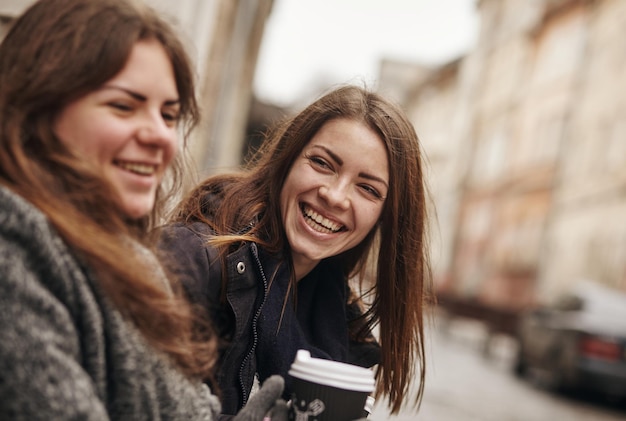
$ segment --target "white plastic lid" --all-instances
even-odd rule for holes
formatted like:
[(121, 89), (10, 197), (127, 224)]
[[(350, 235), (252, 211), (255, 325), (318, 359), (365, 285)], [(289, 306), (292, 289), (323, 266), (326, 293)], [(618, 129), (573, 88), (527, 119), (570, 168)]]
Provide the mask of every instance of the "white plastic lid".
[(375, 386), (374, 373), (369, 369), (349, 364), (328, 360), (311, 357), (310, 352), (305, 350), (299, 350), (289, 372), (291, 376), (314, 383), (320, 384), (343, 389), (364, 392), (372, 392)]

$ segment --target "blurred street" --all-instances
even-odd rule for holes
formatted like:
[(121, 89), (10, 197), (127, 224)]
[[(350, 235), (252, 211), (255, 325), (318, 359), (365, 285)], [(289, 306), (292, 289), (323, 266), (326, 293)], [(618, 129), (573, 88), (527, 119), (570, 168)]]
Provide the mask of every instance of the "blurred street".
[(392, 416), (380, 405), (376, 406), (370, 418), (376, 421), (392, 420), (397, 421), (419, 420), (428, 421), (548, 421), (557, 420), (580, 421), (616, 421), (626, 419), (626, 406), (587, 397), (566, 397), (547, 391), (529, 381), (516, 378), (510, 369), (516, 347), (515, 342), (506, 336), (499, 336), (494, 339), (490, 347), (491, 354), (489, 358), (484, 356), (484, 338), (486, 333), (482, 323), (458, 318), (451, 321), (446, 330), (435, 321), (439, 328), (429, 330), (427, 347), (428, 369), (426, 388), (423, 402), (418, 415), (407, 410), (396, 416)]

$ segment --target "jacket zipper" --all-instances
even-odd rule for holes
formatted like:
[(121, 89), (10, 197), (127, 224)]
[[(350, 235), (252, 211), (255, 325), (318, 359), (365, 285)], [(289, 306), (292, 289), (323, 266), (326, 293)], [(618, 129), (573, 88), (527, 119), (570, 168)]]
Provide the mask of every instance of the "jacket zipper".
[(263, 299), (255, 314), (252, 322), (253, 340), (252, 346), (243, 361), (241, 367), (240, 365), (239, 377), (243, 398), (243, 404), (244, 406), (249, 398), (248, 391), (245, 391), (243, 379), (243, 369), (247, 362), (252, 357), (252, 353), (255, 352), (256, 346), (258, 342), (257, 322), (267, 297), (267, 279), (265, 275), (259, 258), (257, 246), (255, 243), (251, 243), (251, 249), (263, 281), (263, 286), (264, 290), (263, 295)]

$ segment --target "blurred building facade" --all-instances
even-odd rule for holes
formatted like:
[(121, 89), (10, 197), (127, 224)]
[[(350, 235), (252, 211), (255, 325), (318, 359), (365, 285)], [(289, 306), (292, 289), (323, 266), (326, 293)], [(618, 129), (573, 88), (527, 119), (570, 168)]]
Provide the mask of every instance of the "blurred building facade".
[[(145, 2), (161, 12), (179, 29), (197, 66), (199, 98), (202, 109), (202, 123), (191, 136), (189, 152), (198, 170), (203, 175), (217, 172), (238, 166), (241, 162), (248, 114), (252, 93), (252, 83), (262, 36), (267, 18), (271, 11), (274, 0), (145, 0)], [(34, 2), (34, 0), (0, 0), (0, 38), (4, 35), (13, 18)]]
[[(430, 71), (427, 77), (421, 77), (400, 100), (410, 115), (427, 154), (430, 186), (436, 211), (433, 221), (433, 253), (436, 287), (441, 294), (473, 300), (495, 308), (518, 310), (547, 299), (581, 279), (589, 279), (626, 290), (626, 86), (620, 76), (626, 65), (626, 0), (481, 0), (476, 3), (481, 18), (481, 32), (475, 48), (464, 57)], [(381, 90), (393, 92), (394, 82), (381, 74)], [(416, 66), (415, 73), (424, 72)]]

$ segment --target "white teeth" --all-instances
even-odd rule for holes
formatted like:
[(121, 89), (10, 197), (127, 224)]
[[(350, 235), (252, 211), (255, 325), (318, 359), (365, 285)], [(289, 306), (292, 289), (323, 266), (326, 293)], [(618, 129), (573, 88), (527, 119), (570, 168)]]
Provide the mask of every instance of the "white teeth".
[[(336, 232), (340, 230), (342, 226), (322, 216), (308, 207), (303, 208), (303, 212), (309, 225), (310, 226), (320, 232)], [(314, 220), (316, 224), (312, 224)]]
[(117, 165), (126, 170), (137, 173), (143, 175), (153, 175), (156, 171), (156, 166), (152, 165), (138, 163), (124, 162), (117, 162)]

